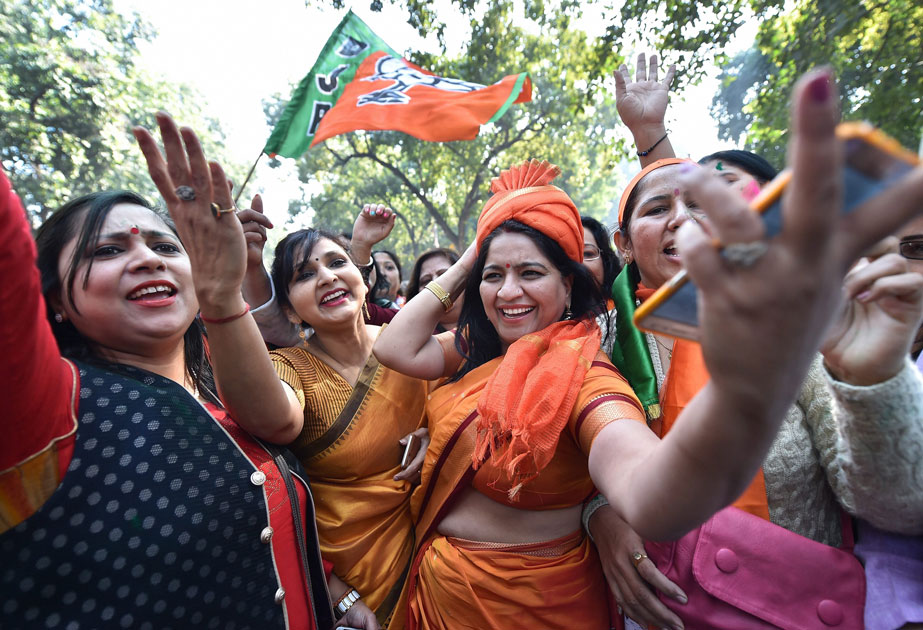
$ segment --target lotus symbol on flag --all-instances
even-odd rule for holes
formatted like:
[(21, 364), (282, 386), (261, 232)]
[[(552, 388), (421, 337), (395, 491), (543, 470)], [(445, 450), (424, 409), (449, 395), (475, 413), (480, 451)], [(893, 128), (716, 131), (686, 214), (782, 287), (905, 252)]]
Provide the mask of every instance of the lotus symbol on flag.
[(361, 80), (376, 81), (390, 80), (394, 82), (391, 86), (362, 95), (358, 100), (357, 105), (362, 106), (372, 104), (384, 105), (393, 104), (407, 104), (411, 99), (406, 93), (411, 87), (422, 86), (450, 92), (468, 93), (483, 88), (484, 85), (427, 74), (409, 66), (403, 59), (390, 56), (383, 56), (377, 61), (374, 74)]

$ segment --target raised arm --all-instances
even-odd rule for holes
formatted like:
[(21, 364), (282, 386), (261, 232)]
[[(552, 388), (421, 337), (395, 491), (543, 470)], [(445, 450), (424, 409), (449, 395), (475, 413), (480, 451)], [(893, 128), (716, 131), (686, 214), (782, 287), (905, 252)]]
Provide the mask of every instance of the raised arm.
[[(190, 128), (178, 129), (170, 117), (161, 111), (157, 116), (167, 160), (163, 159), (151, 133), (136, 127), (134, 133), (145, 156), (151, 176), (165, 201), (189, 256), (202, 319), (206, 323), (211, 360), (221, 399), (233, 418), (248, 432), (267, 441), (283, 444), (290, 443), (302, 431), (303, 415), (295, 394), (284, 387), (272, 366), (261, 336), (241, 294), (241, 287), (246, 269), (247, 253), (243, 229), (231, 210), (233, 205), (225, 174), (217, 163), (208, 163), (196, 136)], [(191, 187), (194, 192), (193, 199), (179, 197), (177, 186)]]
[(669, 97), (669, 91), (675, 72), (675, 65), (670, 65), (663, 80), (658, 80), (658, 57), (651, 54), (649, 67), (645, 60), (645, 53), (638, 55), (635, 79), (633, 82), (627, 66), (623, 63), (615, 73), (617, 111), (623, 123), (632, 133), (639, 159), (642, 167), (662, 158), (675, 157), (675, 152), (670, 141), (665, 125), (665, 118)]
[[(416, 378), (432, 380), (442, 377), (446, 368), (442, 346), (432, 334), (441, 316), (447, 309), (441, 300), (431, 290), (420, 290), (397, 314), (388, 326), (379, 335), (372, 350), (381, 363), (395, 370)], [(463, 292), (476, 256), (475, 247), (471, 244), (460, 259), (434, 281), (440, 287), (449, 294), (451, 301), (457, 299)]]
[(741, 198), (715, 178), (692, 166), (680, 178), (681, 186), (706, 209), (715, 236), (724, 244), (764, 243), (766, 251), (748, 265), (729, 260), (696, 222), (688, 221), (678, 230), (677, 243), (683, 262), (700, 291), (700, 340), (711, 380), (682, 412), (682, 418), (659, 445), (647, 429), (636, 422), (616, 421), (602, 430), (594, 443), (589, 458), (591, 476), (610, 503), (641, 537), (654, 540), (675, 539), (733, 501), (745, 488), (763, 460), (788, 407), (792, 404), (840, 301), (843, 278), (851, 263), (875, 242), (895, 231), (923, 208), (923, 168), (917, 168), (905, 178), (846, 217), (839, 215), (842, 195), (842, 146), (833, 133), (838, 117), (835, 86), (827, 71), (814, 71), (800, 81), (795, 91), (790, 155), (793, 177), (783, 205), (784, 227), (780, 235), (767, 243), (763, 224)]

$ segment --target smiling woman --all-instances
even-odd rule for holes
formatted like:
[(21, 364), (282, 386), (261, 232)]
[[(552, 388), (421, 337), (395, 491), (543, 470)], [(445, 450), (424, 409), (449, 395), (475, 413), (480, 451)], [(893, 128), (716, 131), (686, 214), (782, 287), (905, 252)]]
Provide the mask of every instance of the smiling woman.
[[(291, 408), (304, 418), (303, 429), (290, 446), (312, 478), (312, 488), (318, 500), (317, 525), (323, 555), (334, 563), (334, 570), (359, 594), (385, 627), (400, 628), (403, 624), (401, 593), (411, 560), (413, 528), (410, 513), (410, 495), (417, 482), (429, 435), (423, 424), (424, 383), (381, 366), (370, 351), (380, 328), (366, 324), (363, 313), (368, 289), (344, 242), (332, 233), (311, 228), (290, 233), (277, 246), (271, 274), (278, 306), (302, 332), (302, 346), (279, 349), (271, 353), (272, 363), (285, 386)], [(406, 465), (401, 465), (402, 453), (411, 435), (422, 440), (422, 447)], [(370, 215), (366, 208), (362, 215), (366, 221)]]
[[(38, 261), (25, 216), (4, 175), (0, 171), (0, 265), (7, 280), (0, 288), (0, 352), (6, 365), (0, 387), (5, 404), (0, 423), (5, 438), (0, 446), (0, 599), (5, 626), (20, 627), (66, 625), (169, 627), (182, 617), (194, 624), (245, 624), (283, 628), (290, 622), (306, 628), (328, 628), (332, 622), (325, 572), (315, 541), (295, 539), (293, 519), (312, 534), (310, 511), (292, 510), (292, 500), (309, 507), (309, 492), (302, 478), (282, 471), (268, 450), (235, 423), (219, 400), (205, 348), (190, 260), (170, 220), (130, 192), (102, 192), (75, 199), (56, 211), (38, 232)], [(234, 578), (205, 584), (202, 577), (209, 573)], [(176, 557), (199, 569), (197, 575), (180, 567)], [(111, 583), (118, 582), (119, 598), (111, 598)]]

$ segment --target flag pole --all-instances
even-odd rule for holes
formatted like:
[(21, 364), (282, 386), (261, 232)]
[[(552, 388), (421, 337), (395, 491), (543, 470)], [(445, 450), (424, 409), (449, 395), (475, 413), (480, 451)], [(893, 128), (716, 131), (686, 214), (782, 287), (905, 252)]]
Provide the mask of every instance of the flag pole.
[(264, 154), (262, 150), (259, 155), (251, 167), (243, 182), (239, 188), (238, 192), (234, 198), (234, 205), (237, 206), (239, 198), (240, 198), (256, 167), (258, 163)]

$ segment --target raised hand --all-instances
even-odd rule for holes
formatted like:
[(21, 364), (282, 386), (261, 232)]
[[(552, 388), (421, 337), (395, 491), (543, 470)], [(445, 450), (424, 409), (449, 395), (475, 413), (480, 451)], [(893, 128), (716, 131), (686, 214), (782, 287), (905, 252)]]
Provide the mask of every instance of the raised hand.
[[(712, 241), (692, 220), (680, 227), (676, 244), (690, 275), (701, 290), (700, 309), (702, 345), (712, 382), (738, 397), (768, 408), (790, 404), (840, 302), (842, 282), (849, 266), (874, 243), (894, 232), (923, 208), (923, 168), (916, 169), (900, 181), (847, 216), (841, 215), (843, 155), (841, 142), (833, 134), (839, 117), (835, 85), (828, 71), (814, 71), (800, 79), (793, 98), (792, 137), (788, 158), (794, 173), (783, 203), (784, 225), (781, 235), (766, 243), (766, 253), (749, 265), (733, 264), (716, 250)], [(758, 216), (748, 210), (745, 203), (715, 177), (693, 167), (680, 180), (707, 213), (718, 239), (725, 244), (750, 243), (764, 239), (764, 227)]]
[(390, 234), (395, 224), (396, 214), (389, 208), (381, 204), (365, 204), (356, 219), (353, 228), (352, 239), (353, 243), (362, 243), (371, 247), (387, 238)]
[(897, 241), (892, 238), (881, 243), (887, 252), (876, 258), (863, 260), (850, 271), (844, 282), (845, 303), (840, 316), (834, 324), (821, 348), (827, 368), (839, 380), (855, 385), (871, 385), (882, 382), (896, 375), (904, 364), (923, 317), (923, 275), (910, 271), (908, 261), (895, 252)]
[[(624, 63), (615, 73), (617, 110), (622, 121), (633, 134), (639, 152), (647, 150), (666, 134), (664, 121), (669, 100), (669, 91), (675, 72), (675, 64), (669, 67), (663, 79), (659, 80), (657, 55), (651, 55), (649, 66), (645, 61), (645, 54), (641, 53), (638, 57), (635, 80), (633, 82), (628, 68)], [(655, 159), (662, 157), (671, 157), (673, 153), (672, 147), (667, 148), (659, 146), (660, 150)]]
[(242, 226), (247, 247), (247, 260), (248, 270), (255, 267), (262, 267), (264, 246), (267, 239), (267, 230), (274, 227), (272, 223), (263, 213), (263, 203), (261, 197), (258, 193), (253, 198), (249, 209), (238, 210), (237, 217)]
[(200, 143), (194, 132), (186, 127), (179, 129), (168, 114), (160, 112), (156, 115), (166, 156), (166, 162), (160, 152), (152, 135), (145, 129), (136, 126), (133, 132), (145, 157), (151, 177), (165, 201), (190, 259), (197, 295), (203, 315), (213, 319), (228, 317), (240, 312), (243, 305), (240, 289), (247, 263), (245, 238), (240, 223), (233, 215), (234, 207), (227, 178), (220, 164), (207, 161)]

